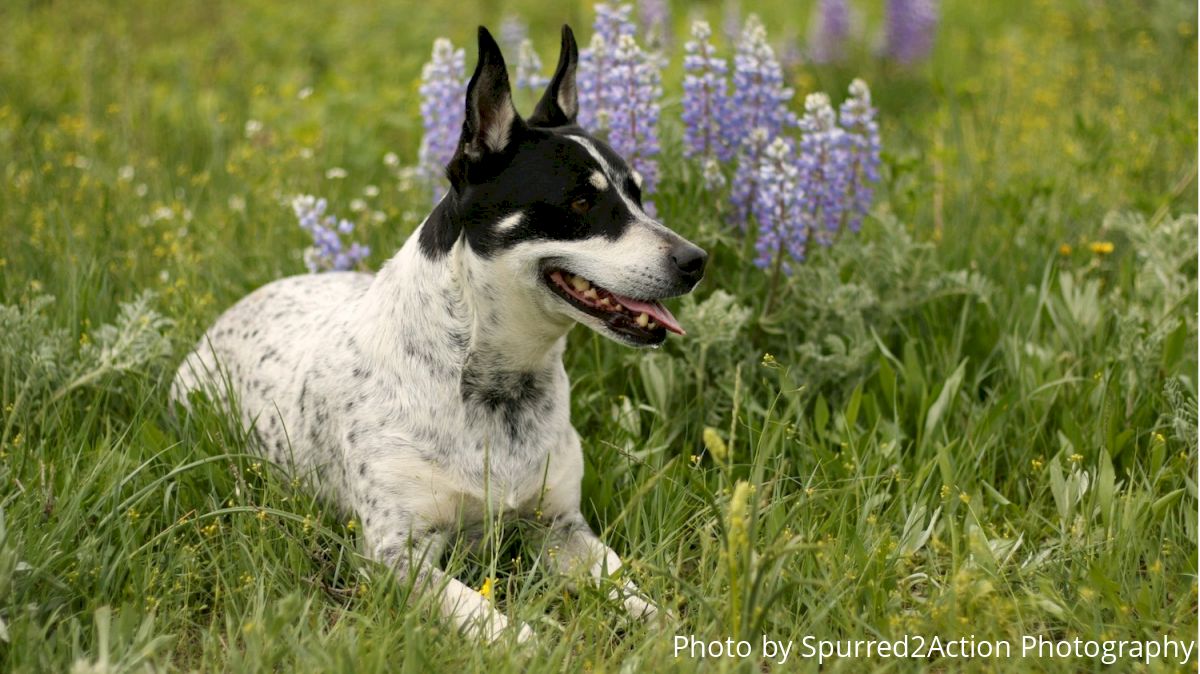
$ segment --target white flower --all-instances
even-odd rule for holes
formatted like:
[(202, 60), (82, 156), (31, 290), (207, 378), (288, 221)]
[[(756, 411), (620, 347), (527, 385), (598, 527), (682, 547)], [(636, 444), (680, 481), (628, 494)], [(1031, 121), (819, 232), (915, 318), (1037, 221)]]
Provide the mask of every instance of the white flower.
[(151, 215), (154, 221), (165, 220), (169, 220), (174, 218), (174, 212), (170, 207), (163, 205), (164, 206), (159, 206), (152, 211)]
[(304, 147), (299, 150), (299, 156), (303, 159), (311, 159), (313, 155), (313, 149), (306, 147)]
[(397, 154), (393, 152), (387, 152), (383, 158), (383, 162), (386, 166), (394, 168), (398, 166), (400, 162), (399, 158)]
[(130, 165), (124, 165), (118, 169), (118, 179), (123, 182), (131, 182), (135, 175), (135, 169)]
[(348, 172), (344, 168), (338, 167), (332, 167), (326, 171), (325, 176), (326, 178), (331, 180), (336, 179), (343, 179), (348, 176)]
[(386, 221), (386, 213), (382, 211), (374, 211), (371, 215), (372, 221), (376, 223), (382, 223)]
[(367, 185), (363, 190), (364, 197), (373, 198), (379, 195), (380, 191), (379, 187), (375, 185)]
[(145, 183), (141, 183), (136, 186), (135, 190), (135, 194), (139, 197), (145, 197), (148, 192), (148, 188)]
[(228, 198), (228, 206), (230, 210), (237, 212), (244, 212), (246, 207), (245, 199), (239, 195), (234, 195)]
[(367, 209), (367, 203), (362, 199), (357, 198), (352, 200), (349, 205), (350, 210), (354, 212), (361, 212)]
[(91, 161), (86, 156), (78, 155), (72, 159), (72, 165), (76, 168), (83, 170), (89, 169), (91, 165)]
[(248, 119), (245, 124), (244, 130), (246, 138), (252, 138), (262, 131), (263, 125), (261, 121), (253, 119)]
[(299, 100), (304, 100), (310, 97), (313, 93), (313, 87), (304, 87), (298, 92), (297, 96)]

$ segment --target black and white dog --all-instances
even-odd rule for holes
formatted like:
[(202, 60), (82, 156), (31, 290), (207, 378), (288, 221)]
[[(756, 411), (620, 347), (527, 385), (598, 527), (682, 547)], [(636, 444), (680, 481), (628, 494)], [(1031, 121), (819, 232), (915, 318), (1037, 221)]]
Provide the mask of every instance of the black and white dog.
[[(330, 273), (285, 278), (258, 289), (221, 316), (179, 368), (171, 399), (186, 405), (189, 390), (205, 389), (222, 401), (229, 390), (237, 397), (244, 425), (256, 434), (266, 457), (314, 480), (323, 495), (358, 516), (369, 556), (402, 574), (412, 573), (424, 590), (438, 592), (443, 612), (460, 627), (490, 639), (500, 635), (508, 622), (481, 594), (436, 568), (446, 542), (458, 530), (479, 525), (488, 510), (529, 517), (538, 509), (549, 522), (550, 566), (561, 573), (586, 572), (598, 580), (622, 566), (620, 560), (590, 529), (580, 512), (581, 442), (570, 421), (569, 382), (561, 361), (566, 334), (576, 321), (626, 346), (658, 345), (681, 327), (659, 300), (688, 293), (702, 277), (707, 254), (645, 213), (640, 202), (639, 177), (611, 148), (575, 124), (577, 47), (569, 27), (564, 26), (556, 74), (528, 120), (515, 111), (501, 50), (486, 29), (480, 27), (478, 64), (468, 85), (463, 135), (447, 168), (451, 191), (378, 274)], [(612, 591), (632, 615), (649, 618), (659, 611), (626, 579)], [(528, 625), (520, 625), (518, 638), (532, 636)]]

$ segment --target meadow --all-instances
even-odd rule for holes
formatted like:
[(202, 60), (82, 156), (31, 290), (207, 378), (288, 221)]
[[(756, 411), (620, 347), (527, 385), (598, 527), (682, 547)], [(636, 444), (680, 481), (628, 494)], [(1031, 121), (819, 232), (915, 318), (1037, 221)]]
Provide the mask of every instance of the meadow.
[[(305, 270), (303, 250), (312, 243), (288, 206), (295, 194), (318, 194), (356, 223), (355, 236), (372, 248), (363, 266), (377, 269), (427, 214), (430, 194), (410, 173), (421, 137), (418, 82), (434, 38), (446, 36), (474, 62), (474, 27), (521, 15), (546, 65), (553, 64), (561, 22), (590, 34), (591, 4), (487, 0), (448, 3), (10, 1), (0, 13), (0, 517), (0, 670), (12, 672), (270, 671), (538, 672), (816, 671), (817, 661), (676, 657), (677, 634), (707, 640), (898, 639), (907, 634), (1020, 643), (1025, 635), (1102, 640), (1194, 639), (1197, 632), (1197, 9), (1180, 2), (945, 2), (932, 55), (907, 67), (879, 58), (869, 38), (881, 22), (878, 3), (860, 3), (867, 32), (838, 64), (788, 66), (795, 107), (814, 90), (841, 98), (855, 76), (870, 82), (883, 136), (882, 180), (862, 232), (813, 253), (772, 289), (770, 274), (754, 265), (753, 238), (725, 224), (719, 202), (680, 151), (681, 46), (693, 11), (719, 25), (721, 3), (675, 4), (662, 116), (661, 184), (654, 200), (664, 222), (711, 252), (710, 270), (696, 293), (672, 306), (690, 334), (650, 353), (627, 350), (580, 328), (571, 333), (566, 363), (586, 459), (583, 512), (650, 595), (679, 614), (677, 621), (631, 625), (597, 588), (571, 593), (518, 543), (535, 523), (491, 529), (482, 549), (456, 549), (448, 568), (538, 632), (533, 644), (467, 642), (437, 620), (434, 606), (358, 554), (358, 526), (254, 453), (245, 433), (217, 408), (175, 419), (165, 401), (173, 369), (220, 311), (257, 286)], [(1097, 658), (875, 658), (825, 661), (829, 672), (881, 666), (903, 671), (1089, 671), (1103, 666)], [(773, 40), (804, 40), (812, 3), (742, 0), (742, 12), (760, 14)], [(1190, 663), (1118, 661), (1119, 670), (1195, 670)]]

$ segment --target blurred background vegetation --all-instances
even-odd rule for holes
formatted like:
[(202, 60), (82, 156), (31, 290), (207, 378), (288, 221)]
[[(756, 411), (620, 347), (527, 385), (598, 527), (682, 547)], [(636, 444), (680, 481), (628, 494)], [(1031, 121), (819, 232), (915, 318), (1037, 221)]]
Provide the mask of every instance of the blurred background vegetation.
[[(323, 194), (343, 214), (360, 198), (356, 234), (372, 246), (371, 268), (383, 263), (428, 212), (428, 195), (406, 175), (421, 136), (416, 87), (434, 37), (446, 36), (473, 56), (474, 27), (519, 14), (549, 68), (563, 21), (588, 35), (592, 8), (580, 2), (26, 2), (0, 5), (0, 358), (0, 668), (10, 671), (287, 670), (291, 671), (695, 669), (700, 663), (671, 657), (672, 635), (861, 638), (915, 633), (1017, 639), (1024, 634), (1093, 638), (1191, 637), (1196, 631), (1196, 7), (1176, 2), (945, 2), (933, 55), (905, 69), (875, 56), (881, 6), (861, 1), (864, 36), (840, 65), (787, 67), (798, 100), (811, 91), (842, 92), (854, 76), (869, 81), (881, 118), (885, 168), (876, 208), (863, 233), (813, 257), (789, 282), (772, 312), (763, 312), (765, 282), (741, 236), (727, 228), (678, 147), (681, 47), (693, 14), (721, 24), (722, 3), (674, 3), (674, 40), (665, 79), (663, 182), (657, 205), (666, 223), (714, 252), (709, 278), (678, 312), (693, 336), (652, 354), (633, 353), (576, 330), (568, 356), (577, 422), (588, 454), (584, 512), (632, 564), (640, 583), (682, 615), (680, 625), (625, 626), (599, 591), (568, 597), (499, 531), (487, 550), (456, 556), (451, 568), (476, 585), (497, 576), (497, 599), (545, 637), (515, 660), (512, 645), (464, 648), (423, 603), (404, 609), (405, 588), (354, 555), (355, 525), (252, 456), (243, 433), (214, 410), (177, 422), (163, 402), (172, 367), (219, 312), (259, 284), (304, 270), (300, 252), (309, 242), (286, 204), (297, 193)], [(741, 13), (758, 13), (781, 48), (807, 35), (812, 3), (742, 0)], [(1090, 661), (932, 663), (936, 667), (1091, 669)], [(727, 444), (724, 457), (701, 441), (706, 426)], [(755, 670), (764, 663), (721, 661), (713, 668)]]

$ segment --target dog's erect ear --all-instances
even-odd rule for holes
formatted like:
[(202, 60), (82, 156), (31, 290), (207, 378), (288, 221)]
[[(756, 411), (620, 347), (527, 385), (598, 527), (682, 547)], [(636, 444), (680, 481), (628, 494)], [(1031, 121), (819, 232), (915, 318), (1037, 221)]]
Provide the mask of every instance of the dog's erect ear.
[(477, 159), (489, 153), (502, 152), (509, 144), (514, 127), (522, 123), (513, 104), (511, 90), (505, 62), (498, 45), (486, 28), (480, 25), (478, 33), (478, 64), (468, 84), (466, 95), (466, 111), (462, 136), (463, 150), (468, 157)]
[(572, 31), (568, 25), (564, 25), (562, 29), (561, 46), (559, 60), (554, 74), (529, 120), (530, 125), (544, 127), (555, 127), (575, 123), (578, 110), (578, 96), (576, 84), (576, 76), (578, 61), (578, 48)]

